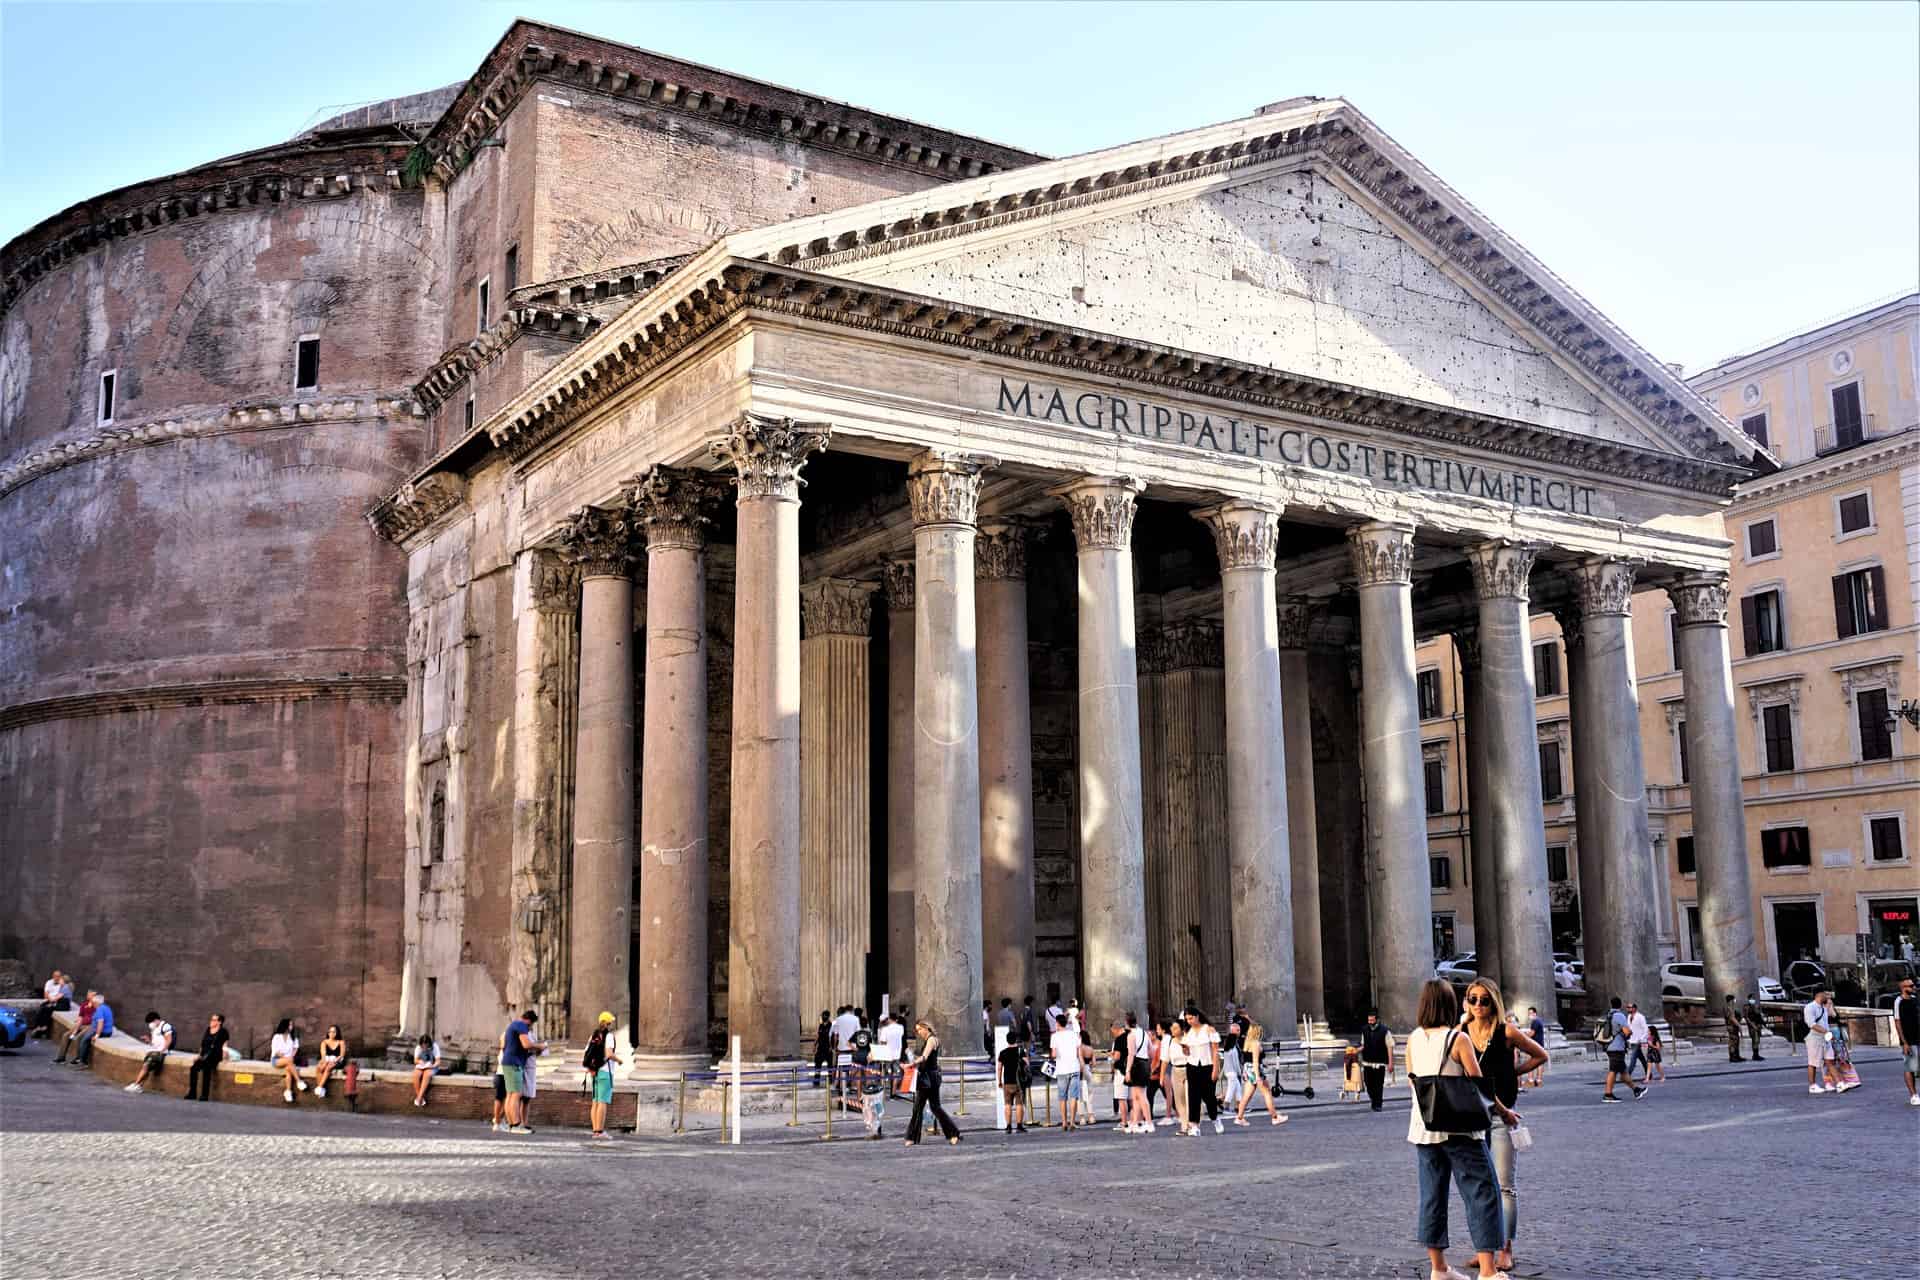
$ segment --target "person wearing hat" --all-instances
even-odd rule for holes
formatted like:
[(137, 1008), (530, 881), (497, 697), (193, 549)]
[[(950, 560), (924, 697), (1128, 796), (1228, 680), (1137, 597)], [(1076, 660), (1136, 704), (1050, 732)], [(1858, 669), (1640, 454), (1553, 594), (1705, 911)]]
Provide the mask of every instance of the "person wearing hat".
[(616, 1053), (613, 1035), (616, 1019), (611, 1011), (602, 1011), (583, 1052), (582, 1067), (589, 1075), (591, 1094), (590, 1116), (593, 1140), (610, 1141), (605, 1129), (606, 1112), (612, 1098), (613, 1080), (613, 1065), (621, 1062)]

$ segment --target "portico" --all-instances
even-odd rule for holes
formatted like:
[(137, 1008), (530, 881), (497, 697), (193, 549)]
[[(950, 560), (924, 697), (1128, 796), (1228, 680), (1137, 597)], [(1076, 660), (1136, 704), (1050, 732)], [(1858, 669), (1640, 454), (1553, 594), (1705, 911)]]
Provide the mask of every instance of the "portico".
[[(577, 682), (554, 715), (514, 715), (515, 735), (577, 723), (565, 920), (573, 1027), (611, 1004), (648, 1054), (700, 1053), (724, 1026), (755, 1059), (791, 1058), (819, 1007), (904, 997), (955, 1046), (976, 1052), (980, 1001), (1077, 993), (1099, 1019), (1232, 995), (1277, 1029), (1303, 1012), (1355, 1016), (1356, 991), (1402, 1028), (1433, 962), (1414, 641), (1439, 630), (1477, 636), (1471, 751), (1485, 763), (1474, 863), (1498, 930), (1497, 971), (1512, 1003), (1552, 1008), (1551, 934), (1527, 617), (1550, 608), (1580, 620), (1573, 746), (1581, 778), (1580, 854), (1594, 970), (1625, 997), (1656, 999), (1646, 814), (1625, 606), (1635, 589), (1708, 590), (1728, 558), (1715, 514), (1752, 451), (1654, 361), (1344, 103), (1312, 103), (1112, 151), (1029, 167), (721, 240), (664, 278), (373, 514), (410, 548), (415, 612), (460, 608), (483, 653), (499, 615), (475, 599), (492, 568), (558, 548), (579, 567)], [(1705, 604), (1689, 612), (1688, 731), (1731, 720), (1731, 686)], [(1330, 794), (1315, 757), (1350, 739), (1363, 767)], [(553, 859), (527, 859), (514, 893), (561, 894)], [(1327, 688), (1308, 673), (1352, 659), (1359, 685)], [(1701, 883), (1745, 865), (1702, 846)], [(455, 715), (486, 715), (486, 671)], [(1338, 828), (1357, 804), (1365, 826), (1357, 847)], [(1700, 744), (1694, 769), (1736, 768)], [(512, 948), (555, 950), (522, 927)], [(1729, 928), (1719, 950), (1734, 965), (1743, 945)], [(557, 753), (515, 748), (534, 769)]]

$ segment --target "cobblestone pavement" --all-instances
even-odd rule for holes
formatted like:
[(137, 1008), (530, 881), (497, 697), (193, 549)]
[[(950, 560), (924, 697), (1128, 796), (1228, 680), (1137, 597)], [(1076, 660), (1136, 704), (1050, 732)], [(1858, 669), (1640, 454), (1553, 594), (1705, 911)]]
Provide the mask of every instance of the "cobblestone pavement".
[[(403, 1117), (357, 1117), (134, 1096), (50, 1064), (38, 1042), (18, 1056), (0, 1055), (0, 1275), (15, 1280), (77, 1276), (397, 1280), (607, 1276), (1159, 1276), (1248, 1275), (1425, 1277), (1424, 1259), (1411, 1242), (1416, 1197), (1403, 1094), (1381, 1116), (1348, 1104), (1303, 1107), (1279, 1130), (1265, 1123), (1190, 1140), (1093, 1132), (1015, 1136), (974, 1128), (960, 1147), (899, 1145), (904, 1113), (893, 1112), (886, 1141), (820, 1140), (757, 1125), (742, 1148), (720, 1148), (711, 1134), (668, 1139), (623, 1138), (596, 1150), (575, 1134), (494, 1135), (481, 1126)], [(1809, 1096), (1799, 1069), (1680, 1076), (1642, 1101), (1603, 1107), (1594, 1083), (1568, 1072), (1522, 1100), (1538, 1145), (1521, 1159), (1520, 1274), (1577, 1280), (1606, 1276), (1910, 1278), (1917, 1273), (1911, 1218), (1920, 1190), (1920, 1108), (1907, 1108), (1895, 1060), (1862, 1061), (1863, 1088), (1843, 1097)], [(1454, 1200), (1453, 1236), (1464, 1247), (1464, 1220)]]

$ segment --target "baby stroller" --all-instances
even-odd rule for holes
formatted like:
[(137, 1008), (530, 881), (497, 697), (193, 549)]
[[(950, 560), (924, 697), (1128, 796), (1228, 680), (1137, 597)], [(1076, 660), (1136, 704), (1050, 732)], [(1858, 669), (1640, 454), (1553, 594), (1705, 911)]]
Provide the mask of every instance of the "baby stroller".
[(1857, 1087), (1860, 1083), (1858, 1072), (1851, 1058), (1850, 1044), (1843, 1024), (1836, 1018), (1832, 1024), (1833, 1067), (1841, 1086), (1847, 1088)]
[(1342, 1084), (1338, 1097), (1339, 1101), (1361, 1101), (1364, 1091), (1364, 1080), (1357, 1047), (1350, 1046), (1344, 1051)]

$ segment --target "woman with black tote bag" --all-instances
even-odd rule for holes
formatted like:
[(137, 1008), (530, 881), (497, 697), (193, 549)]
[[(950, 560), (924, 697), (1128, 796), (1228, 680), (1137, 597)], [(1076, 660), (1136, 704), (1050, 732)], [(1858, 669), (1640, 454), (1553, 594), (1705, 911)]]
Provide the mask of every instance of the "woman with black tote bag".
[(1481, 1072), (1472, 1042), (1458, 1031), (1459, 1004), (1450, 983), (1431, 979), (1422, 986), (1416, 1017), (1418, 1027), (1406, 1038), (1405, 1057), (1408, 1073), (1414, 1084), (1415, 1104), (1410, 1114), (1408, 1141), (1415, 1146), (1420, 1192), (1418, 1235), (1428, 1254), (1432, 1280), (1469, 1280), (1446, 1261), (1449, 1183), (1457, 1183), (1466, 1209), (1481, 1280), (1508, 1280), (1495, 1266), (1495, 1253), (1504, 1244), (1504, 1222), (1498, 1188), (1487, 1153), (1488, 1107), (1505, 1123), (1517, 1123), (1517, 1116), (1496, 1099), (1488, 1104), (1475, 1083)]

